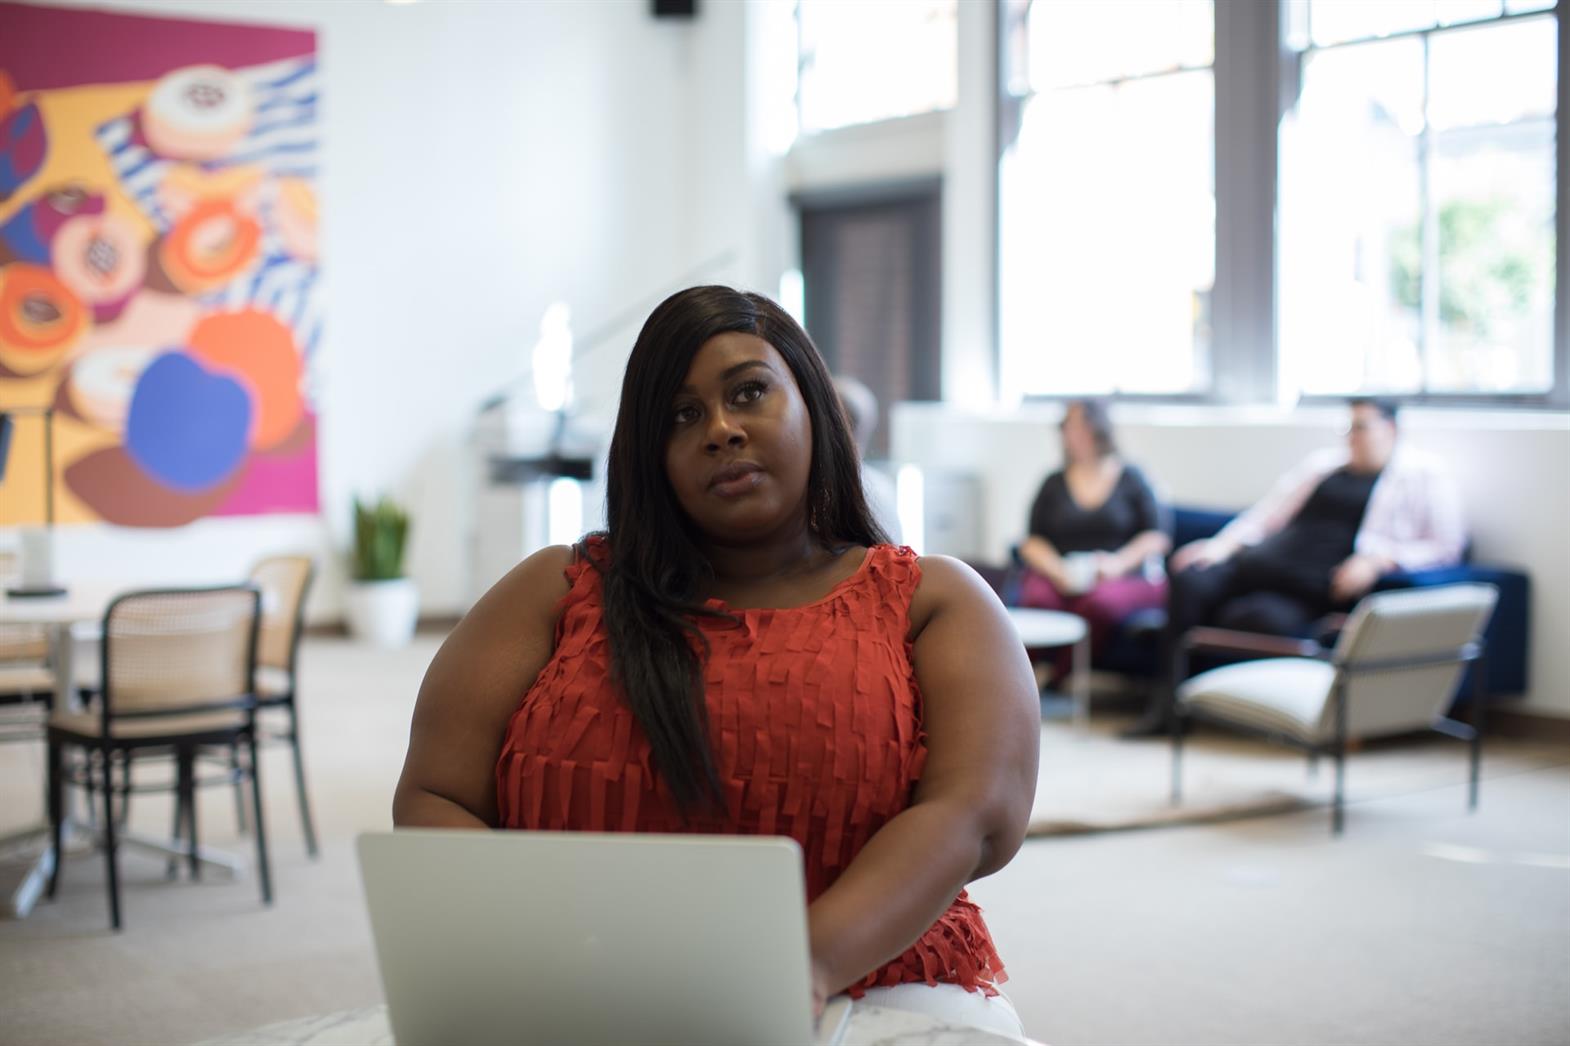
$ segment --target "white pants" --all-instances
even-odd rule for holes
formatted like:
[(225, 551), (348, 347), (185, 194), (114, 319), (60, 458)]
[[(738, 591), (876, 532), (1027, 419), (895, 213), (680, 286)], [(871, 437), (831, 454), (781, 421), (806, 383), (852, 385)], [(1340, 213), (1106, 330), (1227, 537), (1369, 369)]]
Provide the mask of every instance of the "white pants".
[(907, 983), (886, 987), (867, 988), (863, 1002), (868, 1005), (920, 1013), (950, 1022), (1020, 1039), (1025, 1037), (1020, 1019), (1011, 1002), (1001, 991), (995, 996), (989, 997), (980, 992), (971, 992), (958, 985), (942, 983), (932, 986), (922, 983)]

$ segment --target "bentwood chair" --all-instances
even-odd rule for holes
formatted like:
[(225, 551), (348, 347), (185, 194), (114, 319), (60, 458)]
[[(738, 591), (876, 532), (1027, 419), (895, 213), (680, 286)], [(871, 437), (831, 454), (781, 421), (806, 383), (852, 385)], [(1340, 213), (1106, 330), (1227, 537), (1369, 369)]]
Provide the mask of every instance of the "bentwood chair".
[[(1430, 729), (1470, 743), (1469, 809), (1475, 809), (1478, 795), (1484, 705), (1486, 689), (1483, 634), (1499, 596), (1494, 585), (1469, 583), (1372, 593), (1355, 606), (1332, 650), (1304, 641), (1203, 628), (1191, 630), (1183, 639), (1183, 657), (1195, 650), (1266, 655), (1272, 642), (1283, 655), (1226, 665), (1195, 676), (1177, 687), (1172, 730), (1172, 802), (1180, 802), (1182, 742), (1190, 719), (1214, 722), (1306, 749), (1313, 764), (1321, 754), (1330, 754), (1336, 767), (1331, 831), (1343, 831), (1345, 758), (1349, 741)], [(1454, 720), (1447, 714), (1467, 666), (1471, 665), (1470, 723)]]
[[(251, 783), (258, 877), (264, 904), (271, 904), (271, 888), (256, 751), (255, 680), (260, 603), (259, 589), (248, 584), (212, 588), (155, 590), (129, 593), (114, 599), (103, 616), (99, 685), (93, 706), (81, 711), (55, 709), (47, 726), (49, 803), (54, 866), (47, 893), (55, 896), (62, 867), (61, 846), (66, 784), (95, 785), (104, 797), (101, 824), (111, 924), (117, 931), (121, 924), (116, 800), (130, 795), (129, 774), (116, 783), (115, 764), (125, 767), (137, 752), (150, 749), (173, 752), (176, 764), (177, 819), (186, 823), (182, 851), (189, 856), (191, 877), (199, 878), (195, 760), (201, 746), (244, 746), (250, 758), (238, 769)], [(85, 757), (68, 778), (66, 752), (75, 749)]]
[[(280, 555), (261, 560), (251, 570), (250, 579), (261, 590), (263, 611), (259, 629), (257, 655), (257, 702), (263, 727), (259, 741), (282, 741), (291, 745), (302, 828), (308, 854), (314, 859), (319, 851), (307, 792), (298, 713), (298, 649), (303, 626), (303, 607), (315, 573), (312, 559), (304, 555)], [(276, 710), (284, 722), (276, 729), (270, 729), (269, 712)], [(244, 810), (237, 779), (237, 808)]]

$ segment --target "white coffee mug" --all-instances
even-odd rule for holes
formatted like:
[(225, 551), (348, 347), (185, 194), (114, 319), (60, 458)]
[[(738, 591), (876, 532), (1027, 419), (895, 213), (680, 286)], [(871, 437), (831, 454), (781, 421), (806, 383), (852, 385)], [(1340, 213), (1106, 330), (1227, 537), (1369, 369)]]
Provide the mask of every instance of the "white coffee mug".
[(1074, 552), (1065, 556), (1065, 572), (1072, 591), (1066, 594), (1077, 595), (1085, 592), (1092, 588), (1096, 581), (1099, 556), (1096, 552)]
[(52, 531), (37, 527), (22, 527), (20, 531), (21, 587), (25, 589), (50, 588), (53, 584), (53, 560)]

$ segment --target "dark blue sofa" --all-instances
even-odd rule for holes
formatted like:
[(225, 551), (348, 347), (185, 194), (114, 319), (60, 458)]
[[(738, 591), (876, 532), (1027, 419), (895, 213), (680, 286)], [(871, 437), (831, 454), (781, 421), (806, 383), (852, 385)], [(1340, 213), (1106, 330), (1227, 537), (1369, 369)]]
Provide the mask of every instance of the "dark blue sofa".
[[(1487, 691), (1491, 700), (1525, 694), (1529, 679), (1530, 619), (1530, 578), (1519, 570), (1475, 564), (1469, 561), (1453, 567), (1410, 572), (1399, 571), (1383, 576), (1376, 585), (1376, 590), (1402, 589), (1462, 582), (1487, 582), (1498, 586), (1499, 602), (1484, 635), (1487, 643)], [(1160, 661), (1160, 635), (1165, 622), (1164, 612), (1157, 610), (1134, 614), (1093, 656), (1093, 667), (1145, 679), (1156, 679), (1163, 670)], [(1173, 548), (1215, 535), (1236, 513), (1188, 506), (1173, 507)], [(1024, 569), (1015, 551), (1011, 568), (991, 579), (1006, 605), (1016, 605)], [(1458, 693), (1469, 693), (1468, 681), (1464, 679)]]

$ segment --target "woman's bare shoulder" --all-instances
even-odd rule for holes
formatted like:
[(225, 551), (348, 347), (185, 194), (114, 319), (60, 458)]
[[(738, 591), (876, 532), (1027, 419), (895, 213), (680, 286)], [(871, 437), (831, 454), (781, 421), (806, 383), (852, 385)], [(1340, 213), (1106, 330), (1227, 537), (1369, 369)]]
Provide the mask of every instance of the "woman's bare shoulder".
[(567, 572), (580, 555), (573, 546), (555, 545), (540, 549), (523, 560), (493, 585), (465, 616), (458, 630), (480, 638), (500, 630), (515, 635), (521, 626), (548, 624), (553, 631), (561, 599), (571, 590)]
[(952, 610), (962, 611), (980, 609), (1001, 610), (1001, 604), (991, 587), (972, 567), (957, 558), (941, 555), (924, 555), (917, 558), (921, 575), (911, 600), (910, 617), (910, 637), (914, 640), (936, 613)]

